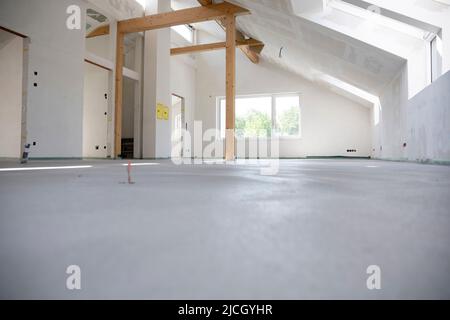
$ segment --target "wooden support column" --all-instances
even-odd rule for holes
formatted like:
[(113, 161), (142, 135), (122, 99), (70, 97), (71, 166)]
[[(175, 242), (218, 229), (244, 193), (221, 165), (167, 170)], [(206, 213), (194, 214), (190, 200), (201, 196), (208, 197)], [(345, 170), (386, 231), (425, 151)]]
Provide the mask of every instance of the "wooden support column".
[(226, 161), (234, 161), (236, 157), (235, 156), (235, 81), (236, 77), (235, 73), (236, 63), (236, 18), (234, 15), (230, 15), (225, 18), (226, 28), (226, 137), (225, 146), (226, 152), (225, 157)]
[(115, 118), (114, 148), (115, 152), (113, 153), (116, 159), (121, 153), (122, 129), (122, 121), (123, 87), (123, 77), (124, 55), (124, 34), (118, 31), (117, 32), (117, 45), (116, 58), (115, 81), (115, 113), (114, 120)]

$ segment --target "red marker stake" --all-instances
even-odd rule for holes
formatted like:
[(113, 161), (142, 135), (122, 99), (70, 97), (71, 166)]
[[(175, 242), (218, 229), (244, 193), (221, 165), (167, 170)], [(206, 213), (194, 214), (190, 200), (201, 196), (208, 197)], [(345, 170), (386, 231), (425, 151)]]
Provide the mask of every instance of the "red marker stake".
[(131, 166), (132, 168), (131, 164), (131, 161), (129, 161), (128, 164), (128, 182), (129, 184), (133, 184), (132, 180), (131, 179)]

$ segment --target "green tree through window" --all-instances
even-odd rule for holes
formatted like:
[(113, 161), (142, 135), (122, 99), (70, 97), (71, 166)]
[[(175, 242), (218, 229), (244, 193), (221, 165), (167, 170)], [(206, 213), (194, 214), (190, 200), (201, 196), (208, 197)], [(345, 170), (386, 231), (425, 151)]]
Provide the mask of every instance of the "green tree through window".
[(276, 125), (277, 131), (277, 135), (283, 137), (296, 137), (300, 135), (300, 116), (299, 95), (293, 95), (291, 96), (279, 96), (275, 98)]
[(283, 136), (291, 136), (298, 135), (299, 131), (299, 110), (298, 106), (292, 106), (286, 111), (281, 114), (279, 118), (278, 128), (279, 130), (279, 134)]
[(236, 119), (236, 135), (239, 137), (252, 137), (271, 136), (272, 124), (270, 117), (265, 113), (256, 110), (252, 110), (244, 117), (240, 117)]
[[(298, 137), (300, 134), (300, 108), (298, 95), (289, 95), (281, 96), (270, 95), (266, 96), (236, 98), (236, 120), (235, 125), (237, 138), (256, 137), (270, 137), (273, 135), (284, 137)], [(225, 99), (221, 99), (220, 104), (220, 117), (221, 137), (225, 138), (225, 126), (226, 106)], [(271, 118), (275, 112), (276, 118)]]

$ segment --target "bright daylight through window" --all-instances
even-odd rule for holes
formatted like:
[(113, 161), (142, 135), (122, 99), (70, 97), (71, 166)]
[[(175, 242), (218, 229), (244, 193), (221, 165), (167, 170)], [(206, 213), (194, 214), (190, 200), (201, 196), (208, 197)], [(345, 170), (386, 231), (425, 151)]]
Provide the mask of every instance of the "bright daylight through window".
[(137, 2), (144, 8), (146, 7), (146, 0), (134, 0)]
[[(300, 137), (301, 133), (301, 121), (300, 98), (298, 94), (292, 94), (288, 95), (271, 95), (251, 97), (238, 97), (236, 100), (236, 121), (235, 125), (237, 138), (248, 138), (277, 136), (282, 137)], [(219, 101), (218, 124), (221, 134), (221, 138), (225, 138), (226, 108), (226, 100), (220, 97)]]

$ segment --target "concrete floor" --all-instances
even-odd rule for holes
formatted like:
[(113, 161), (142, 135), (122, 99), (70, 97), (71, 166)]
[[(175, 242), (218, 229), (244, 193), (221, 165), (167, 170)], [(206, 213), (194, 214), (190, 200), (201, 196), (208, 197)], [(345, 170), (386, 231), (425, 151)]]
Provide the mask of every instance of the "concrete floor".
[[(133, 167), (134, 185), (126, 184), (126, 169), (120, 162), (100, 161), (31, 162), (28, 166), (93, 165), (93, 168), (49, 171), (0, 172), (0, 298), (51, 298), (74, 299), (86, 298), (165, 299), (298, 299), (335, 298), (339, 299), (450, 298), (450, 167), (364, 160), (286, 160), (281, 163), (280, 173), (275, 176), (261, 176), (257, 165), (222, 165), (176, 166), (167, 160), (154, 166)], [(66, 290), (66, 267), (75, 264), (82, 268), (82, 291)], [(382, 268), (382, 290), (369, 291), (366, 287), (366, 267), (375, 264)], [(3, 162), (0, 167), (8, 167), (14, 164)]]

